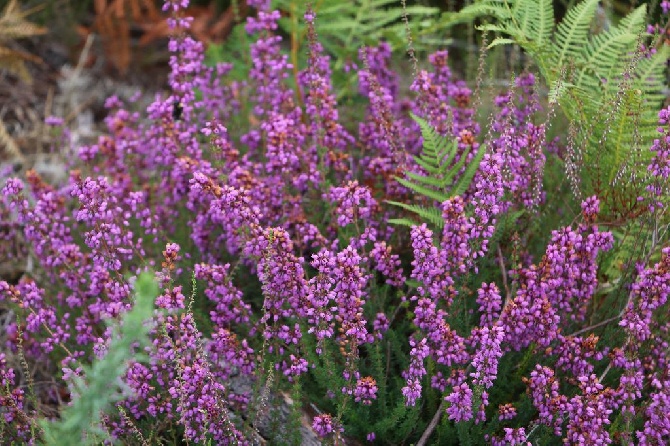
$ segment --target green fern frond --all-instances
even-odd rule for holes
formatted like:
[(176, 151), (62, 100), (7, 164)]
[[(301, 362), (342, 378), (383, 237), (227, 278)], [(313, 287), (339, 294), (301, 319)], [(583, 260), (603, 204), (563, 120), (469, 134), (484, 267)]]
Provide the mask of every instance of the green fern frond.
[[(406, 31), (402, 18), (406, 15), (411, 23), (413, 33), (420, 34), (422, 29), (431, 18), (436, 17), (439, 12), (438, 8), (419, 5), (411, 5), (404, 8), (398, 0), (322, 0), (314, 3), (313, 8), (317, 17), (317, 28), (320, 42), (329, 53), (335, 55), (336, 69), (348, 59), (355, 56), (361, 45), (376, 44), (385, 39), (395, 50), (406, 47), (405, 37)], [(305, 26), (302, 16), (305, 11), (306, 2), (302, 0), (273, 0), (272, 7), (287, 12), (288, 17), (281, 19), (279, 23), (281, 28), (290, 35), (303, 36), (305, 32)], [(417, 51), (422, 43), (418, 39), (415, 43)], [(302, 38), (293, 43), (302, 44)]]
[[(483, 25), (480, 29), (488, 31), (502, 33), (514, 38), (513, 42), (518, 43), (523, 40), (526, 45), (541, 49), (550, 41), (554, 27), (554, 16), (551, 0), (482, 0), (465, 7), (456, 16), (452, 16), (450, 25), (483, 17), (494, 17), (498, 23)], [(502, 44), (504, 41), (497, 41), (496, 45)], [(528, 39), (532, 35), (536, 39)]]
[(387, 220), (389, 224), (400, 226), (405, 226), (411, 228), (413, 227), (421, 224), (421, 222), (413, 220), (411, 220), (407, 218), (392, 218), (394, 219), (389, 219)]
[(536, 22), (535, 26), (538, 45), (542, 46), (550, 43), (554, 27), (555, 21), (552, 0), (538, 0), (537, 5)]
[(640, 150), (649, 146), (656, 136), (656, 115), (664, 100), (665, 72), (670, 52), (668, 45), (659, 46), (655, 54), (641, 54), (639, 48), (644, 36), (647, 8), (644, 4), (632, 11), (615, 26), (611, 25), (596, 32), (593, 26), (602, 10), (598, 0), (583, 0), (568, 9), (562, 21), (554, 28), (553, 6), (551, 0), (479, 0), (451, 17), (454, 23), (464, 20), (486, 19), (490, 22), (478, 28), (497, 34), (490, 46), (514, 43), (522, 47), (535, 61), (543, 78), (550, 87), (549, 97), (550, 103), (557, 103), (567, 118), (578, 126), (575, 148), (581, 149), (585, 176), (590, 174), (594, 178), (582, 178), (585, 195), (603, 195), (603, 214), (618, 214), (617, 203), (607, 201), (608, 196), (633, 196), (640, 194), (645, 181), (626, 184), (615, 184), (623, 169), (633, 169), (632, 174), (646, 178), (644, 166), (649, 157), (648, 151)]
[(455, 184), (451, 191), (451, 196), (456, 196), (461, 195), (467, 191), (471, 184), (478, 169), (482, 159), (485, 153), (485, 149), (483, 144), (475, 156), (469, 163), (464, 173), (463, 173)]
[[(444, 226), (444, 221), (442, 217), (442, 212), (438, 209), (434, 207), (433, 208), (429, 208), (413, 204), (409, 204), (393, 201), (388, 201), (388, 203), (397, 206), (414, 213), (422, 219), (422, 221), (427, 223), (437, 228), (442, 229)], [(407, 225), (406, 223), (410, 222), (409, 226), (413, 226), (418, 223), (405, 219), (396, 219), (398, 224)]]
[(402, 178), (396, 177), (396, 181), (397, 181), (404, 186), (423, 196), (431, 199), (438, 202), (442, 202), (448, 199), (449, 197), (446, 193), (436, 190), (432, 188), (423, 186), (423, 185), (412, 182)]
[(532, 35), (536, 36), (535, 42), (539, 47), (549, 42), (554, 25), (554, 21), (553, 8), (550, 0), (522, 0), (515, 4), (513, 10), (514, 17), (518, 24), (519, 28), (524, 35)]
[(492, 40), (490, 44), (487, 47), (487, 49), (490, 49), (500, 45), (505, 45), (514, 44), (515, 40), (507, 38), (496, 37), (496, 38)]
[(585, 43), (587, 42), (591, 24), (593, 20), (600, 0), (586, 0), (567, 10), (565, 17), (557, 27), (555, 34), (555, 49), (551, 58), (557, 68), (566, 65), (568, 57), (573, 60), (581, 61)]
[(437, 188), (445, 187), (444, 180), (440, 178), (436, 178), (432, 176), (427, 176), (419, 174), (412, 172), (407, 172), (406, 174), (410, 179), (428, 186), (431, 186)]
[[(434, 202), (441, 203), (457, 195), (462, 195), (470, 186), (477, 171), (482, 158), (486, 152), (482, 146), (472, 159), (468, 160), (469, 149), (462, 151), (459, 158), (458, 144), (454, 139), (443, 137), (422, 118), (412, 114), (411, 116), (420, 127), (423, 143), (421, 155), (415, 157), (416, 163), (423, 168), (426, 174), (408, 172), (406, 178), (395, 178), (399, 183), (417, 194)], [(418, 216), (420, 220), (438, 229), (445, 227), (440, 209), (392, 201), (387, 202), (404, 209)], [(415, 226), (418, 222), (405, 218), (388, 220), (393, 224), (409, 226)]]
[(423, 141), (422, 157), (416, 157), (414, 158), (424, 160), (432, 166), (438, 172), (445, 156), (450, 158), (443, 161), (448, 164), (456, 155), (456, 149), (453, 144), (453, 142), (446, 139), (439, 135), (437, 131), (431, 127), (427, 121), (411, 113), (412, 119), (419, 125)]
[[(664, 44), (654, 55), (648, 58), (643, 58), (638, 61), (635, 74), (636, 78), (632, 88), (642, 90), (643, 101), (649, 102), (659, 108), (666, 97), (662, 90), (666, 83), (665, 71), (667, 66), (667, 62), (670, 57), (670, 46)], [(655, 129), (657, 118), (657, 110), (649, 110), (649, 113), (654, 115), (653, 133), (656, 135)]]
[(550, 104), (554, 104), (558, 103), (564, 96), (569, 88), (575, 88), (574, 84), (561, 79), (557, 79), (551, 83), (548, 95), (548, 101)]
[(643, 30), (646, 25), (647, 17), (647, 8), (643, 5), (636, 8), (626, 16), (621, 19), (617, 27), (621, 31), (636, 34)]
[(411, 113), (412, 118), (416, 121), (420, 128), (423, 140), (423, 147), (421, 156), (414, 157), (415, 161), (431, 175), (436, 177), (430, 180), (417, 180), (420, 175), (415, 174), (410, 178), (430, 184), (433, 184), (442, 189), (451, 185), (453, 180), (462, 168), (467, 158), (469, 150), (463, 152), (458, 162), (454, 165), (454, 161), (458, 155), (458, 146), (456, 140), (444, 138), (423, 119)]
[(460, 23), (474, 20), (481, 17), (488, 16), (495, 17), (500, 21), (511, 21), (513, 16), (512, 11), (510, 7), (510, 3), (504, 0), (486, 0), (484, 1), (474, 2), (463, 8), (456, 14), (451, 17), (451, 23)]

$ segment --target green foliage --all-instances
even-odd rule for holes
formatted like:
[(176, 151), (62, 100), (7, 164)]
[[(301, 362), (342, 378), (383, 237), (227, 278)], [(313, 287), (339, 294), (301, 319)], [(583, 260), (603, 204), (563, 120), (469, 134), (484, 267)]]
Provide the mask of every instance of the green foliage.
[[(364, 46), (376, 46), (383, 40), (390, 45), (394, 53), (403, 53), (408, 44), (407, 29), (403, 17), (407, 18), (413, 39), (413, 48), (418, 53), (423, 53), (431, 49), (440, 48), (449, 43), (441, 29), (435, 26), (439, 8), (420, 5), (414, 0), (407, 0), (407, 5), (404, 9), (400, 0), (320, 0), (311, 3), (316, 14), (316, 29), (319, 41), (334, 61), (333, 72), (334, 83), (341, 86), (337, 91), (338, 99), (355, 97), (357, 74), (356, 69), (346, 73), (343, 69), (345, 65), (358, 60), (358, 50)], [(284, 16), (279, 21), (280, 28), (290, 39), (291, 62), (296, 66), (303, 64), (300, 58), (306, 56), (306, 25), (303, 17), (308, 3), (302, 0), (272, 0), (272, 8), (281, 10)]]
[(241, 81), (247, 79), (251, 65), (250, 48), (252, 41), (252, 37), (248, 35), (245, 29), (245, 23), (240, 23), (234, 26), (230, 36), (221, 44), (212, 43), (208, 45), (205, 54), (205, 62), (208, 66), (215, 67), (218, 63), (229, 62), (233, 61), (231, 72), (227, 74), (226, 79)]
[(526, 209), (522, 209), (502, 214), (497, 220), (496, 229), (493, 235), (490, 239), (490, 243), (499, 243), (512, 233), (516, 229), (518, 229), (518, 222), (526, 213)]
[[(404, 9), (399, 0), (321, 0), (312, 3), (313, 9), (316, 14), (316, 28), (321, 44), (334, 61), (333, 77), (336, 84), (343, 86), (338, 89), (338, 98), (349, 97), (354, 92), (357, 78), (356, 69), (346, 75), (343, 69), (346, 64), (358, 59), (358, 49), (365, 45), (376, 46), (382, 41), (388, 42), (394, 52), (404, 50), (407, 45), (407, 31), (403, 17), (406, 16), (414, 39), (414, 49), (418, 52), (426, 51), (431, 48), (442, 47), (449, 43), (448, 39), (436, 37), (436, 33), (440, 31), (435, 25), (438, 8), (409, 3)], [(306, 60), (307, 28), (303, 15), (306, 11), (307, 2), (300, 0), (272, 0), (271, 9), (279, 9), (282, 13), (279, 25), (286, 38), (290, 60), (294, 67), (303, 66)], [(226, 77), (236, 80), (245, 80), (252, 63), (249, 56), (249, 47), (253, 40), (245, 31), (245, 23), (239, 23), (234, 27), (230, 36), (221, 44), (209, 44), (207, 51), (207, 64), (212, 66), (220, 62), (235, 61), (232, 72)]]
[[(406, 179), (402, 178), (395, 178), (399, 183), (423, 197), (432, 201), (443, 202), (454, 196), (461, 195), (470, 187), (485, 151), (484, 147), (480, 147), (478, 151), (461, 174), (469, 155), (469, 148), (459, 154), (458, 145), (455, 139), (443, 137), (423, 119), (412, 114), (412, 117), (420, 127), (423, 140), (422, 154), (414, 158), (417, 164), (423, 168), (425, 175), (409, 172)], [(435, 228), (441, 229), (444, 225), (441, 211), (434, 207), (430, 207), (393, 201), (388, 201), (389, 203), (402, 208), (415, 214), (424, 222)], [(417, 225), (415, 221), (404, 218), (388, 220), (393, 224), (412, 226)]]
[[(452, 24), (479, 19), (491, 20), (478, 29), (499, 34), (489, 46), (516, 43), (531, 55), (550, 89), (549, 99), (558, 103), (565, 115), (579, 127), (573, 147), (579, 152), (581, 161), (578, 167), (583, 168), (581, 188), (585, 195), (598, 194), (604, 204), (604, 214), (614, 218), (629, 218), (634, 211), (626, 198), (637, 197), (645, 186), (644, 167), (650, 158), (647, 149), (655, 135), (658, 108), (662, 105), (666, 62), (670, 54), (670, 47), (662, 44), (654, 54), (641, 53), (640, 46), (647, 41), (644, 37), (646, 17), (646, 5), (639, 6), (615, 25), (595, 27), (600, 9), (599, 0), (585, 0), (569, 8), (561, 22), (555, 26), (552, 1), (548, 0), (480, 0), (463, 9), (452, 17)], [(617, 180), (622, 176), (640, 176), (640, 181), (621, 182)]]
[(74, 377), (75, 397), (71, 405), (62, 411), (60, 420), (55, 422), (41, 421), (46, 445), (81, 444), (98, 444), (100, 439), (107, 436), (99, 426), (103, 412), (109, 411), (113, 403), (123, 397), (120, 378), (126, 372), (130, 359), (136, 361), (145, 359), (143, 355), (131, 353), (137, 344), (141, 347), (149, 344), (148, 334), (151, 327), (145, 322), (152, 317), (155, 297), (159, 294), (158, 285), (150, 273), (144, 273), (138, 277), (135, 285), (136, 297), (134, 308), (124, 315), (121, 323), (113, 326), (113, 332), (107, 354), (89, 367), (85, 366), (83, 377)]
[[(314, 3), (313, 7), (318, 21), (317, 29), (319, 34), (319, 40), (327, 51), (336, 57), (336, 62), (340, 67), (348, 59), (355, 58), (358, 50), (362, 45), (376, 45), (384, 39), (396, 50), (403, 50), (407, 46), (406, 30), (402, 17), (406, 15), (410, 21), (413, 33), (421, 34), (421, 31), (431, 25), (431, 19), (435, 17), (439, 10), (438, 8), (420, 5), (408, 5), (404, 10), (399, 0), (356, 0), (343, 2), (339, 0), (322, 0)], [(297, 0), (274, 0), (271, 7), (290, 12), (288, 16), (280, 21), (280, 25), (284, 31), (291, 35), (295, 33), (300, 36), (304, 35), (305, 25), (302, 16), (305, 10), (305, 2)]]

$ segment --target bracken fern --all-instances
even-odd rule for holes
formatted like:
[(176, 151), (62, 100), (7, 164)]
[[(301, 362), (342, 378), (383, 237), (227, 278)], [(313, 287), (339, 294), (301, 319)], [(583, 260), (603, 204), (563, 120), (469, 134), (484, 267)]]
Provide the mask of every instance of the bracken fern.
[[(501, 34), (488, 45), (517, 44), (532, 56), (546, 82), (551, 86), (548, 100), (557, 102), (569, 120), (579, 124), (575, 145), (582, 154), (583, 170), (582, 187), (585, 194), (598, 194), (604, 201), (606, 214), (611, 218), (628, 218), (636, 212), (635, 200), (645, 185), (643, 167), (650, 161), (641, 148), (648, 146), (655, 136), (656, 115), (663, 101), (664, 72), (670, 52), (669, 45), (661, 45), (653, 51), (641, 49), (647, 40), (645, 36), (646, 5), (639, 6), (620, 21), (618, 25), (606, 27), (598, 32), (592, 26), (599, 11), (599, 0), (585, 0), (570, 8), (561, 22), (556, 26), (551, 0), (481, 0), (463, 9), (453, 17), (453, 23), (484, 18), (492, 22), (479, 26), (481, 30)], [(625, 174), (634, 180), (621, 184), (621, 179)]]
[[(470, 149), (460, 152), (456, 139), (441, 136), (424, 119), (412, 114), (412, 117), (420, 127), (423, 140), (422, 153), (414, 158), (415, 162), (424, 170), (426, 174), (421, 174), (409, 171), (406, 178), (395, 177), (399, 183), (423, 197), (441, 203), (454, 196), (461, 195), (466, 192), (473, 180), (482, 158), (486, 151), (484, 147), (480, 147), (473, 157), (468, 161)], [(441, 210), (435, 207), (427, 207), (415, 204), (392, 201), (387, 202), (418, 215), (423, 222), (440, 229), (444, 226)], [(418, 222), (404, 218), (388, 220), (394, 224), (413, 226)]]

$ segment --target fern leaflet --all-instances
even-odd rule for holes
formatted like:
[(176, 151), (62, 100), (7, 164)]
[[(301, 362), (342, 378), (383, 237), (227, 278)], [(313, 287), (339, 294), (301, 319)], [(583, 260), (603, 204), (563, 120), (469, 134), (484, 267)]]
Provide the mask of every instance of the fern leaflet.
[[(416, 163), (423, 168), (426, 174), (411, 172), (407, 173), (407, 178), (395, 178), (399, 183), (421, 196), (433, 202), (441, 203), (456, 195), (462, 195), (469, 187), (473, 180), (485, 151), (483, 147), (468, 161), (470, 150), (466, 149), (459, 154), (457, 142), (453, 139), (443, 137), (422, 118), (412, 114), (413, 118), (420, 128), (423, 141), (422, 154), (415, 157)], [(423, 206), (392, 201), (387, 202), (411, 212), (419, 217), (421, 221), (441, 230), (444, 225), (441, 211), (435, 207), (431, 208)], [(393, 224), (413, 226), (418, 222), (405, 218), (388, 220)]]

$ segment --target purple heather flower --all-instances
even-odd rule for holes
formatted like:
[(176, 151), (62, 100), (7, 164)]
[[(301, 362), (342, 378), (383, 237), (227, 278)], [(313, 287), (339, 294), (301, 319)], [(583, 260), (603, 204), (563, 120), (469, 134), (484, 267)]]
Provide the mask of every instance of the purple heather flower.
[(230, 271), (230, 264), (220, 265), (213, 265), (202, 263), (195, 265), (195, 275), (196, 279), (207, 281), (207, 286), (204, 290), (204, 294), (208, 299), (216, 304), (216, 308), (210, 311), (211, 321), (218, 327), (230, 327), (234, 324), (239, 324), (250, 323), (252, 311), (250, 304), (244, 301), (243, 294), (232, 282)]
[(303, 358), (299, 358), (291, 354), (288, 361), (282, 361), (281, 367), (283, 370), (283, 374), (288, 377), (289, 382), (293, 382), (293, 377), (298, 376), (308, 371), (308, 362)]
[(502, 428), (505, 434), (502, 439), (495, 437), (491, 438), (491, 442), (492, 446), (530, 446), (533, 444), (527, 440), (527, 435), (524, 428)]
[(470, 387), (465, 383), (455, 386), (452, 393), (445, 397), (445, 400), (451, 404), (445, 409), (449, 419), (458, 422), (467, 421), (473, 418), (472, 398), (473, 393)]
[(514, 418), (517, 414), (516, 408), (511, 404), (507, 403), (509, 404), (503, 404), (499, 406), (498, 410), (499, 416), (499, 420), (509, 420)]
[(370, 257), (375, 265), (375, 269), (381, 273), (386, 279), (387, 284), (397, 287), (403, 287), (406, 281), (402, 270), (400, 258), (398, 254), (392, 254), (392, 248), (384, 241), (379, 241), (374, 243), (374, 247), (370, 253)]
[(498, 366), (498, 362), (503, 354), (501, 344), (505, 336), (505, 328), (500, 324), (494, 324), (490, 329), (486, 326), (480, 329), (479, 334), (479, 347), (475, 353), (471, 363), (476, 371), (470, 374), (475, 385), (482, 385), (487, 389), (493, 386), (493, 382), (497, 376)]
[[(257, 273), (263, 287), (264, 307), (266, 312), (261, 321), (275, 323), (281, 318), (288, 318), (295, 315), (304, 316), (307, 310), (308, 285), (303, 267), (303, 259), (293, 256), (293, 244), (287, 232), (279, 228), (269, 228), (264, 230), (255, 238), (249, 241), (244, 250), (245, 255), (259, 259)], [(271, 335), (266, 329), (266, 336)]]
[(384, 334), (389, 328), (390, 323), (387, 317), (384, 313), (378, 313), (375, 318), (373, 322), (373, 327), (375, 334), (376, 339), (382, 339)]
[(324, 52), (322, 45), (318, 42), (314, 24), (315, 14), (309, 6), (304, 18), (307, 23), (307, 36), (309, 44), (309, 60), (307, 69), (299, 73), (298, 80), (300, 85), (305, 91), (305, 114), (310, 120), (310, 125), (307, 131), (314, 143), (327, 151), (321, 155), (321, 161), (326, 166), (341, 174), (349, 172), (350, 166), (347, 148), (354, 143), (354, 139), (339, 122), (339, 114), (331, 80), (330, 58)]
[(631, 296), (619, 325), (639, 341), (643, 341), (649, 338), (651, 334), (653, 312), (664, 305), (667, 301), (670, 294), (670, 247), (663, 249), (661, 261), (651, 268), (641, 270), (636, 281), (631, 286)]
[(351, 181), (342, 187), (332, 187), (327, 197), (336, 206), (335, 210), (338, 225), (345, 226), (360, 219), (365, 220), (370, 218), (377, 205), (376, 201), (372, 196), (369, 189), (363, 186), (359, 186), (358, 181)]
[(571, 444), (610, 444), (611, 440), (607, 426), (611, 423), (609, 417), (613, 411), (613, 393), (611, 389), (605, 389), (594, 373), (589, 376), (578, 376), (579, 386), (583, 394), (572, 397), (565, 405), (568, 418), (566, 438)]
[(538, 365), (537, 364), (533, 372), (531, 372), (530, 378), (524, 380), (528, 386), (528, 391), (532, 402), (535, 408), (539, 413), (539, 421), (548, 426), (554, 428), (555, 435), (561, 435), (561, 426), (563, 417), (567, 407), (567, 398), (559, 393), (559, 383), (552, 369)]
[(353, 393), (355, 398), (355, 402), (360, 402), (365, 405), (369, 405), (372, 404), (372, 400), (376, 399), (376, 395), (378, 388), (375, 380), (371, 377), (365, 377), (358, 380), (355, 388)]
[(156, 306), (160, 308), (174, 311), (175, 310), (185, 309), (185, 297), (182, 293), (182, 286), (177, 286), (172, 289), (165, 290), (163, 293), (156, 298)]
[(204, 355), (199, 346), (201, 335), (195, 326), (192, 314), (187, 313), (181, 315), (178, 322), (173, 318), (166, 325), (166, 329), (174, 338), (175, 359), (178, 363), (178, 375), (173, 378), (167, 390), (174, 401), (178, 402), (176, 410), (180, 415), (180, 423), (184, 426), (186, 438), (196, 442), (204, 441), (208, 432), (216, 442), (228, 442), (232, 440), (243, 441), (243, 435), (235, 429), (228, 415), (225, 400), (226, 389), (222, 383), (214, 379), (211, 369), (211, 364)]
[(190, 0), (165, 0), (162, 7), (163, 11), (169, 11), (176, 12), (181, 10), (185, 10), (188, 6)]
[(325, 437), (329, 435), (334, 432), (335, 428), (334, 428), (332, 416), (328, 414), (322, 414), (314, 417), (312, 427), (317, 435), (321, 437)]
[(412, 262), (413, 269), (411, 277), (421, 282), (432, 299), (437, 300), (445, 299), (449, 304), (455, 293), (453, 287), (454, 281), (449, 273), (449, 261), (446, 255), (446, 250), (441, 250), (436, 247), (433, 242), (433, 233), (424, 223), (420, 226), (414, 226), (411, 230), (411, 236), (412, 246), (414, 253), (414, 259)]
[(670, 106), (659, 111), (658, 118), (659, 127), (658, 131), (661, 135), (659, 138), (654, 140), (650, 149), (654, 154), (647, 169), (652, 174), (652, 182), (646, 187), (651, 196), (650, 210), (662, 209), (668, 205), (667, 199), (663, 199), (670, 193), (670, 189), (668, 185), (668, 179), (670, 176)]
[(0, 405), (3, 409), (2, 411), (3, 423), (8, 424), (14, 428), (18, 437), (25, 441), (29, 439), (31, 426), (26, 417), (26, 409), (24, 406), (24, 401), (25, 397), (23, 389), (16, 387), (16, 376), (13, 368), (8, 367), (5, 353), (0, 353), (0, 385), (3, 390), (0, 394)]
[(422, 387), (421, 383), (419, 379), (407, 379), (407, 386), (402, 388), (402, 393), (406, 401), (406, 405), (411, 406), (415, 406), (416, 402), (421, 396), (422, 391)]
[(650, 402), (644, 411), (645, 419), (644, 427), (641, 431), (637, 431), (636, 435), (640, 441), (640, 445), (645, 445), (666, 444), (670, 430), (670, 379), (667, 378), (668, 372), (666, 367), (665, 374), (665, 378), (661, 380), (655, 378), (652, 382), (653, 390), (650, 396)]
[[(423, 70), (419, 71), (410, 88), (413, 91), (417, 93), (415, 112), (424, 117), (440, 135), (456, 137), (466, 130), (472, 138), (479, 133), (479, 127), (474, 119), (474, 110), (470, 107), (472, 96), (472, 92), (463, 80), (456, 80), (447, 65), (448, 51), (437, 51), (429, 56), (429, 61), (433, 68), (431, 72)], [(465, 144), (459, 148), (464, 149), (468, 146), (475, 150), (479, 148), (479, 144), (473, 141), (473, 145)]]
[(483, 283), (478, 291), (478, 296), (476, 301), (479, 306), (479, 311), (481, 312), (480, 325), (483, 326), (492, 325), (494, 321), (499, 318), (502, 307), (502, 299), (498, 288), (494, 282), (489, 284)]

